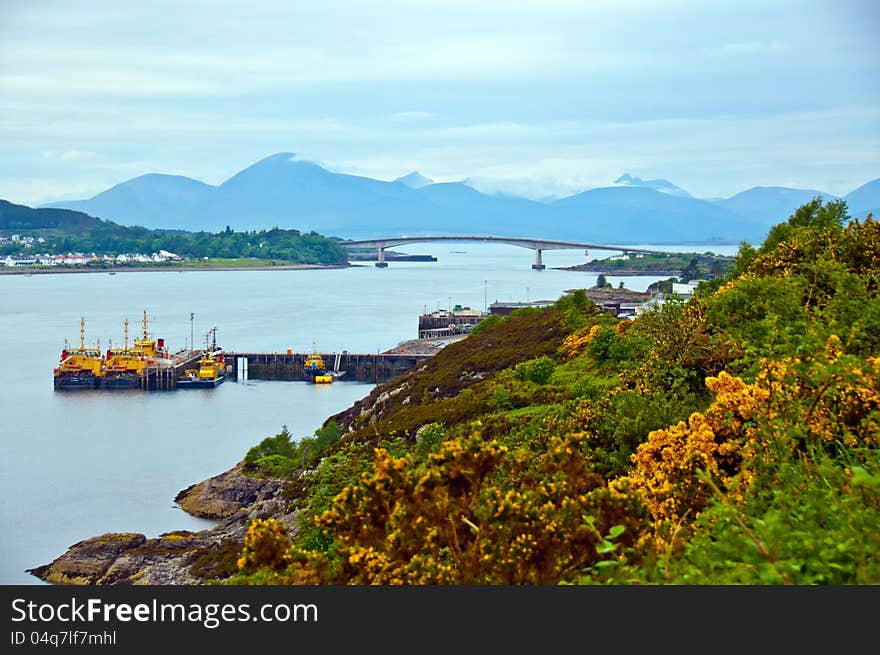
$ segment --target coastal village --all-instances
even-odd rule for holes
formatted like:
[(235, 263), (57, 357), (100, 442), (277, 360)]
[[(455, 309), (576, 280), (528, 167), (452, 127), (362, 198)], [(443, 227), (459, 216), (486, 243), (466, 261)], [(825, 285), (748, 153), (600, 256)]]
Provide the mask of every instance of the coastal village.
[(183, 258), (176, 254), (163, 250), (151, 254), (135, 253), (121, 253), (117, 255), (75, 252), (60, 253), (56, 254), (46, 253), (31, 255), (7, 255), (0, 260), (3, 266), (17, 268), (22, 267), (82, 267), (90, 265), (101, 265), (106, 266), (130, 264), (135, 263), (139, 264), (162, 263), (183, 261)]
[[(455, 304), (452, 308), (442, 308), (419, 315), (418, 328), (418, 338), (404, 341), (384, 353), (431, 354), (452, 343), (464, 339), (479, 322), (490, 315), (507, 316), (519, 309), (548, 307), (554, 304), (556, 300), (537, 300), (526, 302), (493, 302), (483, 311)], [(659, 284), (651, 285), (644, 293), (622, 287), (594, 287), (583, 289), (587, 297), (605, 312), (621, 320), (631, 321), (643, 313), (663, 303), (666, 298), (688, 300), (701, 282), (711, 279), (711, 273), (707, 278), (685, 282), (668, 282), (668, 291), (664, 292)], [(580, 289), (569, 289), (565, 293), (570, 294)]]

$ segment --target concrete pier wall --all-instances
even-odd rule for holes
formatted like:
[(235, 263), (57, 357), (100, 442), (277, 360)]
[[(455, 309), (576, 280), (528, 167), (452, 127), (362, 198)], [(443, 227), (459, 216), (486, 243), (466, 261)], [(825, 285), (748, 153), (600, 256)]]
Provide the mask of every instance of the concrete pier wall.
[[(346, 371), (342, 380), (378, 383), (384, 382), (417, 366), (428, 359), (432, 355), (400, 354), (368, 354), (340, 353), (339, 371)], [(236, 381), (238, 377), (238, 358), (247, 359), (247, 379), (304, 381), (303, 368), (307, 353), (232, 353), (227, 351), (223, 353), (227, 366), (226, 381)], [(333, 369), (337, 353), (326, 353), (321, 355), (327, 367)]]

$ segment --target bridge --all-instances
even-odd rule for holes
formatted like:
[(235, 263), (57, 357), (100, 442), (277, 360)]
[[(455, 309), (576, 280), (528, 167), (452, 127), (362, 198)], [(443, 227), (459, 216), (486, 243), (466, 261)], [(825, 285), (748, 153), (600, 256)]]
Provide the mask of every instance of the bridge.
[(378, 252), (376, 266), (382, 268), (389, 266), (384, 257), (384, 249), (391, 247), (413, 243), (438, 242), (487, 242), (498, 243), (530, 249), (535, 251), (535, 261), (531, 268), (542, 271), (545, 267), (542, 261), (542, 251), (549, 250), (584, 249), (586, 254), (589, 249), (615, 251), (621, 251), (625, 254), (631, 253), (666, 254), (673, 251), (659, 251), (626, 246), (621, 246), (583, 242), (576, 242), (529, 238), (490, 236), (460, 235), (444, 235), (438, 236), (393, 237), (340, 242), (340, 245), (348, 249), (376, 248)]

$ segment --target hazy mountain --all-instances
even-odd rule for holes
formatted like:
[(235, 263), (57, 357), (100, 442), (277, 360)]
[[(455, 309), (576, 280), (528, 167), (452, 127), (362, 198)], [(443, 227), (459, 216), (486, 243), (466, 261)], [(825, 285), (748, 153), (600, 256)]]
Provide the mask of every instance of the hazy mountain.
[(42, 206), (78, 210), (91, 215), (130, 225), (139, 225), (152, 228), (167, 228), (202, 229), (199, 211), (211, 197), (215, 188), (202, 182), (187, 177), (161, 174), (147, 174), (119, 184), (89, 199), (49, 203)]
[(853, 211), (849, 211), (850, 216), (862, 220), (866, 218), (869, 213), (876, 220), (880, 220), (880, 206), (872, 208)]
[[(77, 209), (120, 224), (217, 232), (228, 226), (235, 230), (257, 230), (277, 227), (346, 238), (364, 238), (393, 235), (460, 234), (539, 237), (627, 244), (636, 242), (728, 239), (753, 241), (763, 238), (768, 228), (820, 192), (760, 186), (716, 203), (696, 198), (664, 179), (644, 180), (627, 174), (617, 179), (616, 186), (595, 189), (547, 203), (516, 196), (484, 193), (463, 182), (433, 183), (416, 171), (390, 182), (366, 177), (336, 173), (286, 151), (265, 158), (240, 171), (216, 187), (186, 177), (152, 174), (125, 181), (90, 199), (58, 202), (43, 206)], [(872, 182), (850, 194), (858, 200), (870, 201), (878, 186)]]
[(406, 175), (398, 178), (393, 181), (403, 184), (408, 187), (415, 189), (428, 185), (433, 184), (433, 180), (424, 176), (417, 171), (414, 171)]
[(461, 182), (427, 184), (417, 190), (424, 212), (421, 222), (421, 232), (453, 234), (472, 234), (518, 236), (532, 236), (543, 233), (543, 227), (552, 217), (552, 212), (545, 204), (519, 197), (496, 194), (485, 194)]
[[(122, 224), (139, 224), (152, 227), (178, 227), (184, 229), (218, 231), (228, 225), (237, 230), (261, 229), (276, 226), (355, 238), (407, 233), (489, 233), (500, 225), (504, 234), (521, 235), (533, 231), (531, 220), (543, 208), (538, 204), (521, 198), (488, 196), (460, 183), (409, 185), (428, 179), (409, 175), (408, 184), (398, 180), (390, 182), (332, 172), (286, 151), (266, 157), (236, 174), (216, 188), (191, 180), (166, 176), (145, 176), (120, 184), (90, 200), (57, 202), (54, 206), (74, 207), (97, 213)], [(167, 179), (177, 179), (200, 185), (193, 188), (199, 194), (179, 195), (180, 205), (172, 207), (177, 187), (168, 188)]]
[(632, 176), (628, 173), (624, 173), (621, 177), (614, 181), (615, 184), (650, 188), (660, 192), (672, 195), (686, 197), (692, 196), (685, 190), (664, 179), (656, 179), (646, 180)]
[(867, 183), (847, 194), (844, 198), (847, 202), (847, 206), (851, 215), (863, 215), (872, 210), (877, 218), (876, 208), (880, 207), (880, 177)]
[(646, 242), (662, 242), (686, 240), (755, 239), (763, 237), (766, 230), (762, 225), (707, 201), (663, 193), (647, 187), (635, 186), (618, 186), (593, 189), (552, 203), (560, 220), (556, 228), (564, 224), (567, 232), (579, 232), (583, 239), (610, 242), (631, 243), (635, 240)]
[(821, 195), (824, 200), (832, 200), (837, 197), (831, 194), (815, 190), (808, 190), (774, 186), (767, 187), (753, 187), (718, 203), (721, 206), (740, 215), (769, 226), (786, 220), (800, 206)]
[[(391, 183), (335, 174), (310, 161), (298, 159), (291, 153), (277, 153), (258, 162), (238, 173), (219, 186), (213, 197), (206, 207), (206, 213), (215, 225), (230, 224), (236, 229), (256, 229), (275, 226), (320, 231), (325, 234), (366, 216), (372, 207), (383, 204), (387, 196), (376, 192), (378, 188)], [(400, 192), (400, 185), (388, 192), (393, 195)]]
[(0, 200), (0, 230), (58, 229), (73, 232), (77, 232), (101, 224), (101, 220), (78, 211), (53, 208), (34, 208), (9, 202), (5, 200)]

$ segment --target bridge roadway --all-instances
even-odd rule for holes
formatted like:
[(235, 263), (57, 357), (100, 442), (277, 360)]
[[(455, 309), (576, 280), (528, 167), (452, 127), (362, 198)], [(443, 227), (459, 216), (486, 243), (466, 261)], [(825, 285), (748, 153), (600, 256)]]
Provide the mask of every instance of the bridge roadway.
[(646, 249), (634, 247), (584, 242), (576, 242), (531, 238), (467, 235), (443, 235), (439, 236), (392, 237), (341, 242), (340, 245), (347, 248), (377, 248), (378, 254), (376, 266), (381, 268), (388, 267), (384, 255), (385, 248), (414, 243), (437, 242), (460, 242), (464, 241), (500, 243), (535, 250), (535, 262), (531, 267), (536, 270), (543, 270), (545, 266), (542, 261), (542, 250), (584, 249), (586, 253), (589, 249), (615, 251), (621, 251), (625, 254), (631, 253), (664, 254), (674, 251), (663, 251)]

